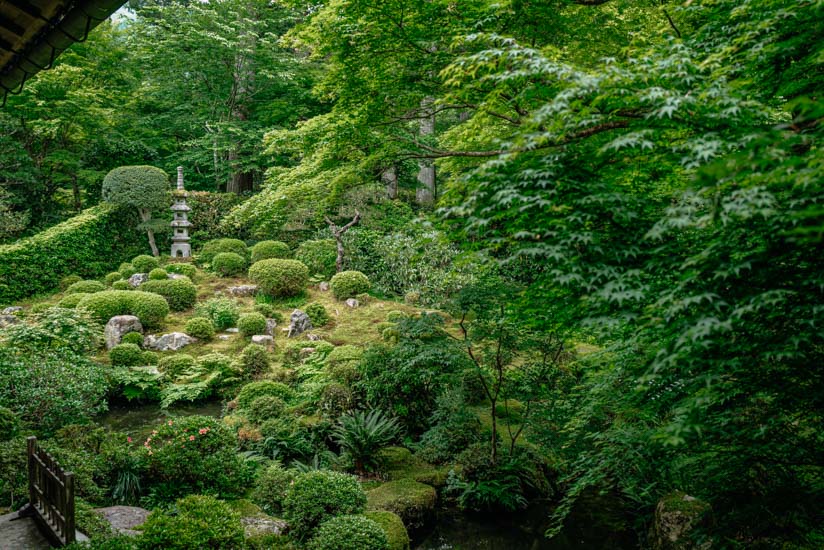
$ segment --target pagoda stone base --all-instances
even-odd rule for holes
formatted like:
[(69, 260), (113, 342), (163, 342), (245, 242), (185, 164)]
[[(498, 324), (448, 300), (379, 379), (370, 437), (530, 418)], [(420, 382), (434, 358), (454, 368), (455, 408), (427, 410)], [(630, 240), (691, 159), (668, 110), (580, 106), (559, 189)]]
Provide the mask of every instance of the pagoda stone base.
[(191, 248), (189, 243), (173, 243), (171, 246), (171, 256), (176, 258), (185, 257), (183, 258), (191, 257)]

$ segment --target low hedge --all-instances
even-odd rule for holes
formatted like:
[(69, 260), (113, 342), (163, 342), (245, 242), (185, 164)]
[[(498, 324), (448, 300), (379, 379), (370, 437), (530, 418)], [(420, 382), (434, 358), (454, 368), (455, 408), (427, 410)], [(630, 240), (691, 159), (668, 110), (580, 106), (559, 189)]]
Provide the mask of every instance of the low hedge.
[(169, 306), (165, 298), (154, 293), (139, 291), (113, 290), (107, 290), (85, 296), (76, 306), (89, 310), (97, 321), (105, 323), (114, 316), (128, 314), (137, 316), (145, 328), (152, 328), (158, 327), (169, 313)]
[(11, 303), (31, 295), (51, 292), (58, 286), (62, 278), (74, 274), (89, 278), (98, 278), (111, 271), (112, 266), (141, 252), (145, 247), (145, 235), (135, 229), (137, 217), (110, 204), (102, 204), (86, 210), (77, 216), (33, 236), (9, 245), (0, 246), (0, 304)]
[(164, 297), (168, 303), (172, 311), (182, 311), (190, 308), (194, 306), (197, 298), (197, 288), (191, 281), (181, 278), (177, 279), (149, 280), (140, 286), (141, 291), (160, 295)]

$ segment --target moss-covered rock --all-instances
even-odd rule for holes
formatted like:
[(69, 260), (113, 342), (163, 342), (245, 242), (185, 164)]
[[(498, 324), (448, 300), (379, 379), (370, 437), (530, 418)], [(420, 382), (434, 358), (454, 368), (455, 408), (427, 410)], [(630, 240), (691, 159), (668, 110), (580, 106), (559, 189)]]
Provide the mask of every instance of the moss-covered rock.
[(386, 535), (389, 546), (389, 550), (410, 550), (410, 541), (409, 536), (401, 518), (397, 514), (387, 511), (366, 511), (363, 515), (380, 525)]
[(455, 469), (451, 465), (435, 466), (413, 455), (411, 451), (402, 447), (389, 447), (381, 450), (381, 470), (390, 481), (411, 480), (428, 485), (438, 489), (444, 486), (450, 469)]
[(433, 487), (410, 479), (387, 482), (367, 493), (367, 511), (389, 511), (398, 515), (402, 520), (408, 531), (413, 534), (426, 528), (434, 519), (435, 508), (437, 501), (437, 493)]
[(650, 535), (651, 545), (654, 550), (689, 550), (709, 548), (709, 542), (703, 544), (693, 537), (696, 528), (703, 526), (709, 521), (710, 505), (706, 502), (676, 490), (662, 498), (657, 504), (652, 529)]

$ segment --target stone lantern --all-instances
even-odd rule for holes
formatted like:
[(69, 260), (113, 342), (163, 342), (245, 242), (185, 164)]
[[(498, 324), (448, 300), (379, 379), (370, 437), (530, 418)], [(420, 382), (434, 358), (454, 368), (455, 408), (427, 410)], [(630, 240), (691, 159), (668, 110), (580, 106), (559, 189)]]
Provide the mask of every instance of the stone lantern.
[(188, 213), (191, 209), (186, 203), (187, 193), (184, 188), (183, 179), (183, 167), (177, 167), (177, 188), (173, 193), (174, 199), (174, 203), (171, 207), (174, 217), (171, 223), (173, 231), (171, 250), (171, 257), (176, 258), (191, 257), (191, 247), (189, 243), (189, 239), (188, 228), (192, 225), (188, 220)]

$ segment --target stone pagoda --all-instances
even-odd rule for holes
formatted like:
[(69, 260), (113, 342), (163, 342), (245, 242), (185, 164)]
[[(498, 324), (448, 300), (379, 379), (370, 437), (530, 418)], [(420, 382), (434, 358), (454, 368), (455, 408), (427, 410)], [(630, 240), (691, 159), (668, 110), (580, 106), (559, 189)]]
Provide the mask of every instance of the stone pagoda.
[(188, 228), (192, 225), (188, 220), (188, 213), (191, 209), (187, 204), (186, 199), (188, 195), (184, 188), (183, 177), (183, 167), (178, 166), (177, 169), (177, 189), (173, 192), (174, 200), (174, 204), (170, 207), (174, 214), (173, 220), (171, 224), (173, 231), (171, 250), (172, 258), (191, 257), (191, 247), (189, 243), (189, 239)]

